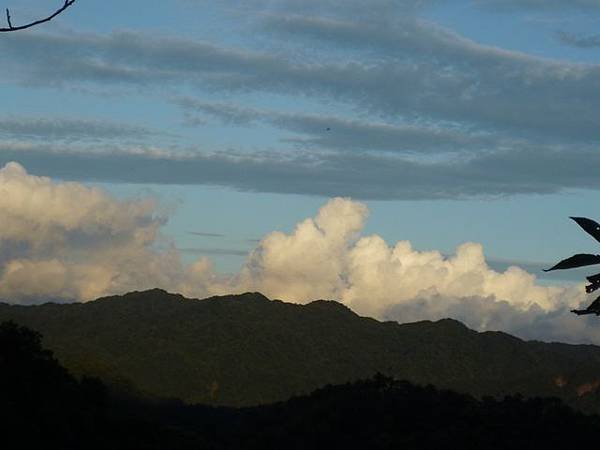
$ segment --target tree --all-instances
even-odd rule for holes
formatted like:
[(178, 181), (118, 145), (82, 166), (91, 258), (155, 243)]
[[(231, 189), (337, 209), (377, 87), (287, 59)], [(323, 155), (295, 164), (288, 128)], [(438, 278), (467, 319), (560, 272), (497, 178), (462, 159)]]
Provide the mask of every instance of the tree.
[(0, 28), (0, 32), (12, 32), (26, 29), (50, 21), (57, 16), (74, 4), (76, 0), (65, 0), (63, 5), (52, 14), (44, 18), (37, 20), (31, 22), (24, 25), (16, 26), (12, 25), (12, 19), (8, 7), (6, 10), (6, 16), (8, 27)]
[[(600, 255), (594, 254), (577, 254), (561, 261), (551, 268), (543, 271), (547, 271), (568, 269), (600, 264)], [(600, 242), (600, 224), (590, 219), (582, 217), (571, 217), (579, 226), (597, 241)], [(600, 317), (600, 297), (598, 297), (589, 307), (583, 310), (573, 310), (570, 311), (578, 315), (595, 314)], [(600, 273), (586, 278), (590, 284), (586, 286), (586, 293), (592, 293), (600, 288)]]

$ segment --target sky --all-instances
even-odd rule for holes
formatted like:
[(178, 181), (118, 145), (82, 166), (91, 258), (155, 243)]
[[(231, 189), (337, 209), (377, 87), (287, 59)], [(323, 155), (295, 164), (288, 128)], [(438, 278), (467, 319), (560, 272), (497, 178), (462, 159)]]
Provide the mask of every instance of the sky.
[[(170, 0), (163, 2), (80, 0), (50, 23), (20, 32), (0, 34), (3, 68), (0, 74), (0, 167), (0, 297), (15, 303), (82, 300), (156, 286), (197, 297), (255, 289), (288, 301), (305, 302), (323, 297), (343, 301), (360, 314), (402, 322), (451, 316), (478, 330), (501, 329), (525, 338), (600, 343), (600, 332), (593, 317), (574, 317), (568, 309), (590, 304), (581, 280), (590, 270), (545, 273), (541, 270), (574, 253), (595, 253), (597, 244), (568, 217), (583, 216), (598, 219), (600, 107), (600, 0), (515, 0), (244, 0)], [(10, 9), (14, 26), (47, 15), (63, 2), (47, 0), (2, 0), (0, 6)]]

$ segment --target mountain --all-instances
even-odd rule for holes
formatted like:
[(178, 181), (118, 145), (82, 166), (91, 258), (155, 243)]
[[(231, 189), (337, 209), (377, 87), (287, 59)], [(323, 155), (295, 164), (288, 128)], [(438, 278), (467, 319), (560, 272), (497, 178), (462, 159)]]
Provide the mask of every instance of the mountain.
[(156, 289), (100, 299), (86, 303), (23, 306), (0, 304), (0, 321), (11, 320), (39, 331), (44, 337), (44, 343), (64, 366), (75, 374), (97, 376), (117, 389), (134, 391), (149, 398), (172, 398), (194, 403), (228, 406), (248, 406), (275, 402), (310, 392), (327, 384), (339, 384), (370, 377), (379, 373), (420, 384), (429, 384), (481, 397), (521, 393), (528, 396), (556, 396), (585, 411), (600, 411), (600, 347), (523, 341), (502, 332), (478, 333), (453, 320), (429, 321), (407, 324), (384, 322), (358, 316), (342, 304), (331, 301), (316, 301), (307, 305), (291, 304), (269, 299), (258, 293), (217, 297), (200, 300), (187, 298)]
[(327, 386), (308, 395), (273, 404), (240, 409), (183, 404), (179, 401), (150, 401), (133, 397), (114, 396), (98, 379), (83, 378), (78, 380), (59, 364), (50, 351), (42, 349), (40, 334), (11, 322), (2, 322), (0, 327), (0, 432), (5, 442), (19, 448), (42, 448), (51, 450), (102, 449), (155, 449), (188, 450), (202, 448), (217, 450), (248, 449), (304, 449), (308, 448), (381, 449), (437, 449), (452, 444), (460, 449), (537, 448), (567, 448), (595, 445), (600, 416), (581, 414), (567, 407), (558, 399), (526, 399), (517, 396), (496, 400), (488, 398), (479, 401), (471, 396), (429, 387), (420, 387), (379, 375), (367, 380), (335, 386)]

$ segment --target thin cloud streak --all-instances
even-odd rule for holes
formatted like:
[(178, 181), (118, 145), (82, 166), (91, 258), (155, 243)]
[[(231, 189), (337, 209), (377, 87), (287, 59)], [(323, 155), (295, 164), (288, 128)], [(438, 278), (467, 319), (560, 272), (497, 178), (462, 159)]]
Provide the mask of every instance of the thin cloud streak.
[(69, 141), (85, 139), (97, 140), (102, 139), (112, 140), (126, 138), (139, 138), (151, 137), (165, 133), (160, 133), (141, 126), (135, 126), (114, 122), (95, 120), (77, 119), (53, 117), (54, 118), (3, 116), (0, 120), (0, 135), (21, 139), (28, 138), (47, 140), (65, 140)]
[(230, 256), (245, 257), (249, 254), (251, 250), (237, 249), (219, 248), (201, 247), (196, 248), (178, 248), (179, 251), (190, 254), (203, 256), (201, 255), (224, 256)]
[(348, 151), (385, 151), (397, 153), (408, 153), (429, 154), (480, 150), (501, 145), (502, 140), (482, 133), (475, 133), (455, 127), (455, 129), (415, 124), (392, 125), (387, 123), (348, 119), (332, 116), (289, 113), (253, 108), (247, 108), (231, 104), (206, 102), (188, 97), (183, 97), (174, 100), (183, 110), (187, 122), (192, 125), (204, 126), (206, 122), (205, 117), (213, 117), (225, 125), (238, 126), (255, 126), (261, 124), (267, 124), (282, 130), (299, 133), (301, 137), (284, 139), (281, 141), (299, 144), (310, 147)]
[(591, 49), (600, 47), (600, 35), (587, 35), (589, 36), (576, 35), (576, 34), (563, 31), (558, 31), (556, 35), (559, 41), (564, 44), (582, 49)]
[(471, 0), (475, 5), (500, 12), (513, 12), (517, 10), (552, 11), (587, 11), (600, 10), (600, 1), (596, 0), (508, 0)]
[[(107, 35), (87, 34), (78, 36), (34, 33), (2, 39), (0, 50), (14, 62), (2, 78), (10, 78), (12, 69), (29, 75), (25, 82), (42, 85), (62, 85), (67, 82), (124, 85), (148, 89), (172, 81), (207, 92), (264, 92), (329, 99), (388, 116), (417, 115), (433, 120), (452, 121), (494, 129), (499, 128), (525, 134), (532, 133), (575, 139), (598, 138), (600, 103), (596, 94), (600, 85), (600, 67), (548, 60), (478, 44), (431, 23), (405, 18), (397, 25), (331, 21), (310, 17), (282, 17), (277, 30), (297, 40), (316, 39), (323, 47), (315, 52), (315, 61), (310, 63), (288, 59), (283, 54), (222, 47), (216, 44), (176, 38), (150, 36), (132, 32), (120, 32)], [(368, 49), (378, 56), (373, 60), (361, 58), (361, 62), (336, 58), (330, 51), (341, 46), (357, 52)]]
[[(361, 199), (453, 199), (531, 194), (550, 194), (578, 188), (599, 189), (600, 183), (586, 168), (598, 163), (597, 141), (600, 136), (600, 66), (545, 59), (477, 43), (439, 25), (417, 17), (420, 2), (383, 0), (365, 6), (363, 2), (317, 1), (305, 3), (252, 1), (245, 6), (253, 11), (253, 31), (272, 39), (275, 33), (284, 51), (264, 45), (259, 49), (184, 38), (127, 31), (108, 33), (27, 33), (0, 40), (0, 50), (12, 62), (0, 76), (0, 80), (33, 87), (122, 89), (126, 92), (156, 95), (165, 85), (174, 86), (160, 101), (175, 98), (191, 123), (215, 117), (223, 127), (264, 125), (283, 132), (277, 147), (256, 151), (257, 143), (235, 143), (227, 150), (207, 148), (191, 137), (182, 148), (140, 143), (136, 149), (126, 141), (142, 130), (111, 124), (86, 124), (24, 119), (21, 124), (5, 120), (4, 130), (13, 140), (1, 144), (0, 162), (21, 161), (33, 172), (69, 179), (133, 183), (196, 184), (223, 186), (244, 191), (288, 193), (329, 197), (347, 195)], [(284, 102), (297, 97), (350, 114), (300, 113), (220, 102), (220, 97), (240, 95), (248, 102), (257, 94), (274, 96)], [(83, 139), (106, 139), (103, 148), (25, 141), (64, 137), (70, 133)], [(310, 45), (310, 59), (295, 48)], [(358, 22), (352, 11), (371, 11)], [(310, 5), (327, 14), (312, 16)], [(121, 138), (109, 140), (111, 128)]]
[(207, 237), (218, 238), (226, 237), (226, 235), (219, 233), (206, 232), (198, 231), (188, 231), (187, 233), (191, 235), (203, 237)]
[[(541, 150), (501, 151), (435, 161), (422, 162), (392, 155), (328, 152), (307, 154), (293, 151), (256, 153), (238, 152), (203, 153), (190, 151), (183, 154), (160, 149), (106, 152), (66, 152), (56, 149), (28, 147), (24, 150), (11, 150), (9, 145), (0, 152), (0, 165), (15, 160), (27, 166), (32, 173), (68, 180), (83, 181), (89, 180), (120, 183), (199, 185), (223, 186), (242, 191), (297, 194), (327, 197), (350, 195), (358, 199), (399, 200), (482, 198), (504, 197), (508, 195), (557, 193), (569, 189), (600, 189), (600, 181), (587, 167), (600, 165), (600, 154), (593, 148), (570, 151), (560, 148), (545, 148)], [(538, 164), (542, 153), (545, 160), (544, 165)]]

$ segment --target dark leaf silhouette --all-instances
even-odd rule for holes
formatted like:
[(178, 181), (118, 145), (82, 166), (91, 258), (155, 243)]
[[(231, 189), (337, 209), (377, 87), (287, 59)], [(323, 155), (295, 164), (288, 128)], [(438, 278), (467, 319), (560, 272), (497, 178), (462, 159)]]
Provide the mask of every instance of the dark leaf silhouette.
[[(549, 269), (543, 270), (547, 272), (555, 270), (568, 269), (598, 264), (600, 264), (600, 255), (586, 254), (577, 254), (569, 258), (563, 260)], [(596, 241), (600, 242), (600, 224), (593, 220), (583, 217), (569, 217), (573, 220), (585, 231), (593, 237)], [(593, 314), (600, 315), (600, 296), (586, 309), (582, 310), (572, 310), (570, 311), (578, 315)], [(586, 285), (585, 289), (588, 294), (600, 289), (600, 273), (586, 278), (590, 284)]]
[(589, 307), (584, 310), (572, 310), (570, 311), (578, 315), (582, 315), (593, 314), (600, 315), (600, 297), (598, 297)]
[(6, 18), (8, 27), (0, 28), (0, 32), (12, 32), (22, 30), (36, 26), (46, 22), (50, 21), (74, 4), (76, 0), (65, 0), (62, 6), (50, 15), (44, 18), (37, 20), (31, 22), (23, 25), (15, 26), (13, 24), (11, 15), (9, 9), (6, 9)]
[(581, 217), (569, 217), (573, 220), (582, 228), (595, 239), (600, 243), (600, 224), (593, 220), (587, 218)]
[(590, 284), (586, 286), (586, 293), (591, 293), (595, 291), (600, 288), (600, 274), (590, 276), (586, 277), (586, 278)]
[(592, 265), (600, 264), (600, 255), (584, 254), (576, 254), (576, 255), (561, 261), (550, 269), (546, 269), (543, 271), (547, 272), (555, 270), (569, 269), (574, 268)]

